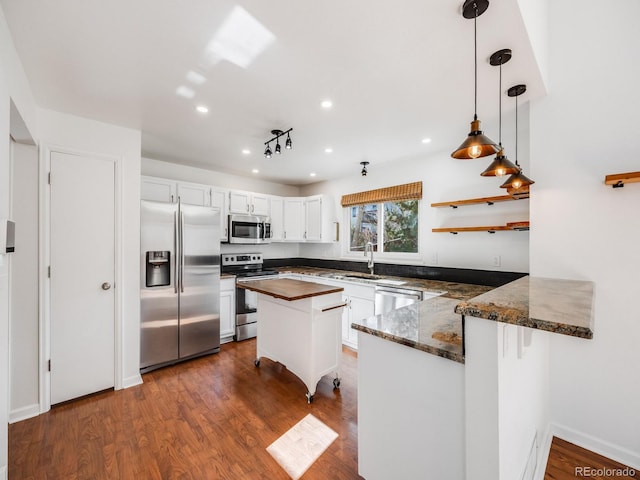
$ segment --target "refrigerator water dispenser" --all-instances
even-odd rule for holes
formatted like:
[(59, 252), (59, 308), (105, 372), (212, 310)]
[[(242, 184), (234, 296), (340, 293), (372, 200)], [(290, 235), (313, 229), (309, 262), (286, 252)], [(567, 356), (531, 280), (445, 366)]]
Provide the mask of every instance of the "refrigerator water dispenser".
[(170, 251), (146, 251), (146, 287), (151, 287), (170, 286)]

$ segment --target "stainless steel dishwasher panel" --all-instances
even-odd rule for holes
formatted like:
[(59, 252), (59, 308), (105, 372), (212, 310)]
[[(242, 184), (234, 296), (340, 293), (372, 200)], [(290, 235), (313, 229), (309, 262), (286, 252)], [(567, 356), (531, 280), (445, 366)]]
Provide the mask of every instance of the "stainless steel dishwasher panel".
[(422, 291), (382, 286), (375, 286), (375, 299), (374, 314), (377, 315), (389, 312), (398, 308), (413, 304), (423, 300), (423, 295)]

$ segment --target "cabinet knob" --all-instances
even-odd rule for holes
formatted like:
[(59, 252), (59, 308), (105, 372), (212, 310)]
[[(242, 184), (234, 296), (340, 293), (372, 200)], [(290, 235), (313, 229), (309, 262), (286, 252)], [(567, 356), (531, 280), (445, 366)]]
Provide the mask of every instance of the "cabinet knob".
[(111, 284), (108, 282), (104, 282), (101, 286), (102, 289), (105, 290), (105, 291), (110, 289), (111, 288)]

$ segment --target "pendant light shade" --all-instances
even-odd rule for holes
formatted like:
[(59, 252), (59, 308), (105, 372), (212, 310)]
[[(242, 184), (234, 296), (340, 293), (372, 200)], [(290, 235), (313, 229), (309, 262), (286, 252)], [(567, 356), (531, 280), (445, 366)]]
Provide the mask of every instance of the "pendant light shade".
[(510, 161), (504, 154), (504, 150), (502, 149), (497, 153), (496, 157), (493, 161), (480, 175), (483, 176), (501, 176), (515, 174), (519, 172), (519, 168)]
[(477, 17), (486, 11), (489, 5), (489, 0), (466, 0), (463, 6), (463, 18), (474, 19), (474, 115), (469, 134), (459, 147), (450, 155), (457, 159), (473, 159), (490, 155), (499, 152), (498, 146), (480, 130), (480, 122), (477, 115)]
[(519, 173), (519, 168), (515, 165), (505, 156), (501, 141), (502, 135), (502, 65), (511, 59), (512, 53), (510, 49), (502, 49), (491, 55), (490, 60), (491, 66), (499, 66), (499, 149), (500, 149), (492, 163), (479, 175), (484, 176), (501, 176)]
[(508, 91), (508, 95), (511, 97), (515, 97), (516, 103), (516, 107), (515, 111), (516, 117), (516, 160), (515, 164), (518, 168), (518, 172), (510, 176), (499, 188), (505, 188), (509, 194), (515, 197), (522, 196), (529, 193), (529, 186), (535, 183), (534, 181), (527, 177), (522, 173), (522, 169), (519, 165), (517, 159), (518, 151), (517, 147), (518, 143), (518, 104), (517, 97), (526, 92), (526, 85), (518, 85), (511, 87)]

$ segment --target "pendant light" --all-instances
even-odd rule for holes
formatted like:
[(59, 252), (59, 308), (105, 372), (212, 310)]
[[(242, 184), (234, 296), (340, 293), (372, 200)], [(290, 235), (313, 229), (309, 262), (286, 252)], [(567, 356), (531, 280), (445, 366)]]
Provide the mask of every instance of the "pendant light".
[(504, 150), (501, 141), (502, 128), (501, 124), (502, 118), (502, 65), (511, 59), (512, 53), (510, 49), (503, 49), (494, 53), (490, 58), (490, 64), (493, 66), (499, 66), (499, 145), (498, 143), (499, 151), (493, 161), (480, 175), (483, 176), (501, 176), (515, 174), (520, 170), (504, 155)]
[(522, 169), (519, 165), (517, 160), (518, 154), (518, 96), (519, 96), (526, 92), (526, 85), (520, 85), (512, 86), (508, 91), (508, 96), (515, 97), (516, 103), (516, 107), (515, 111), (516, 115), (516, 140), (515, 145), (516, 159), (515, 164), (519, 169), (518, 173), (511, 175), (499, 188), (505, 188), (509, 194), (515, 197), (527, 195), (529, 191), (529, 186), (535, 183), (535, 182), (527, 177), (522, 173)]
[(489, 0), (466, 0), (463, 6), (463, 17), (467, 19), (474, 18), (474, 116), (468, 136), (465, 140), (451, 155), (455, 159), (473, 159), (490, 155), (496, 153), (500, 150), (493, 141), (483, 134), (480, 128), (480, 121), (477, 116), (477, 17), (483, 14), (489, 6)]

